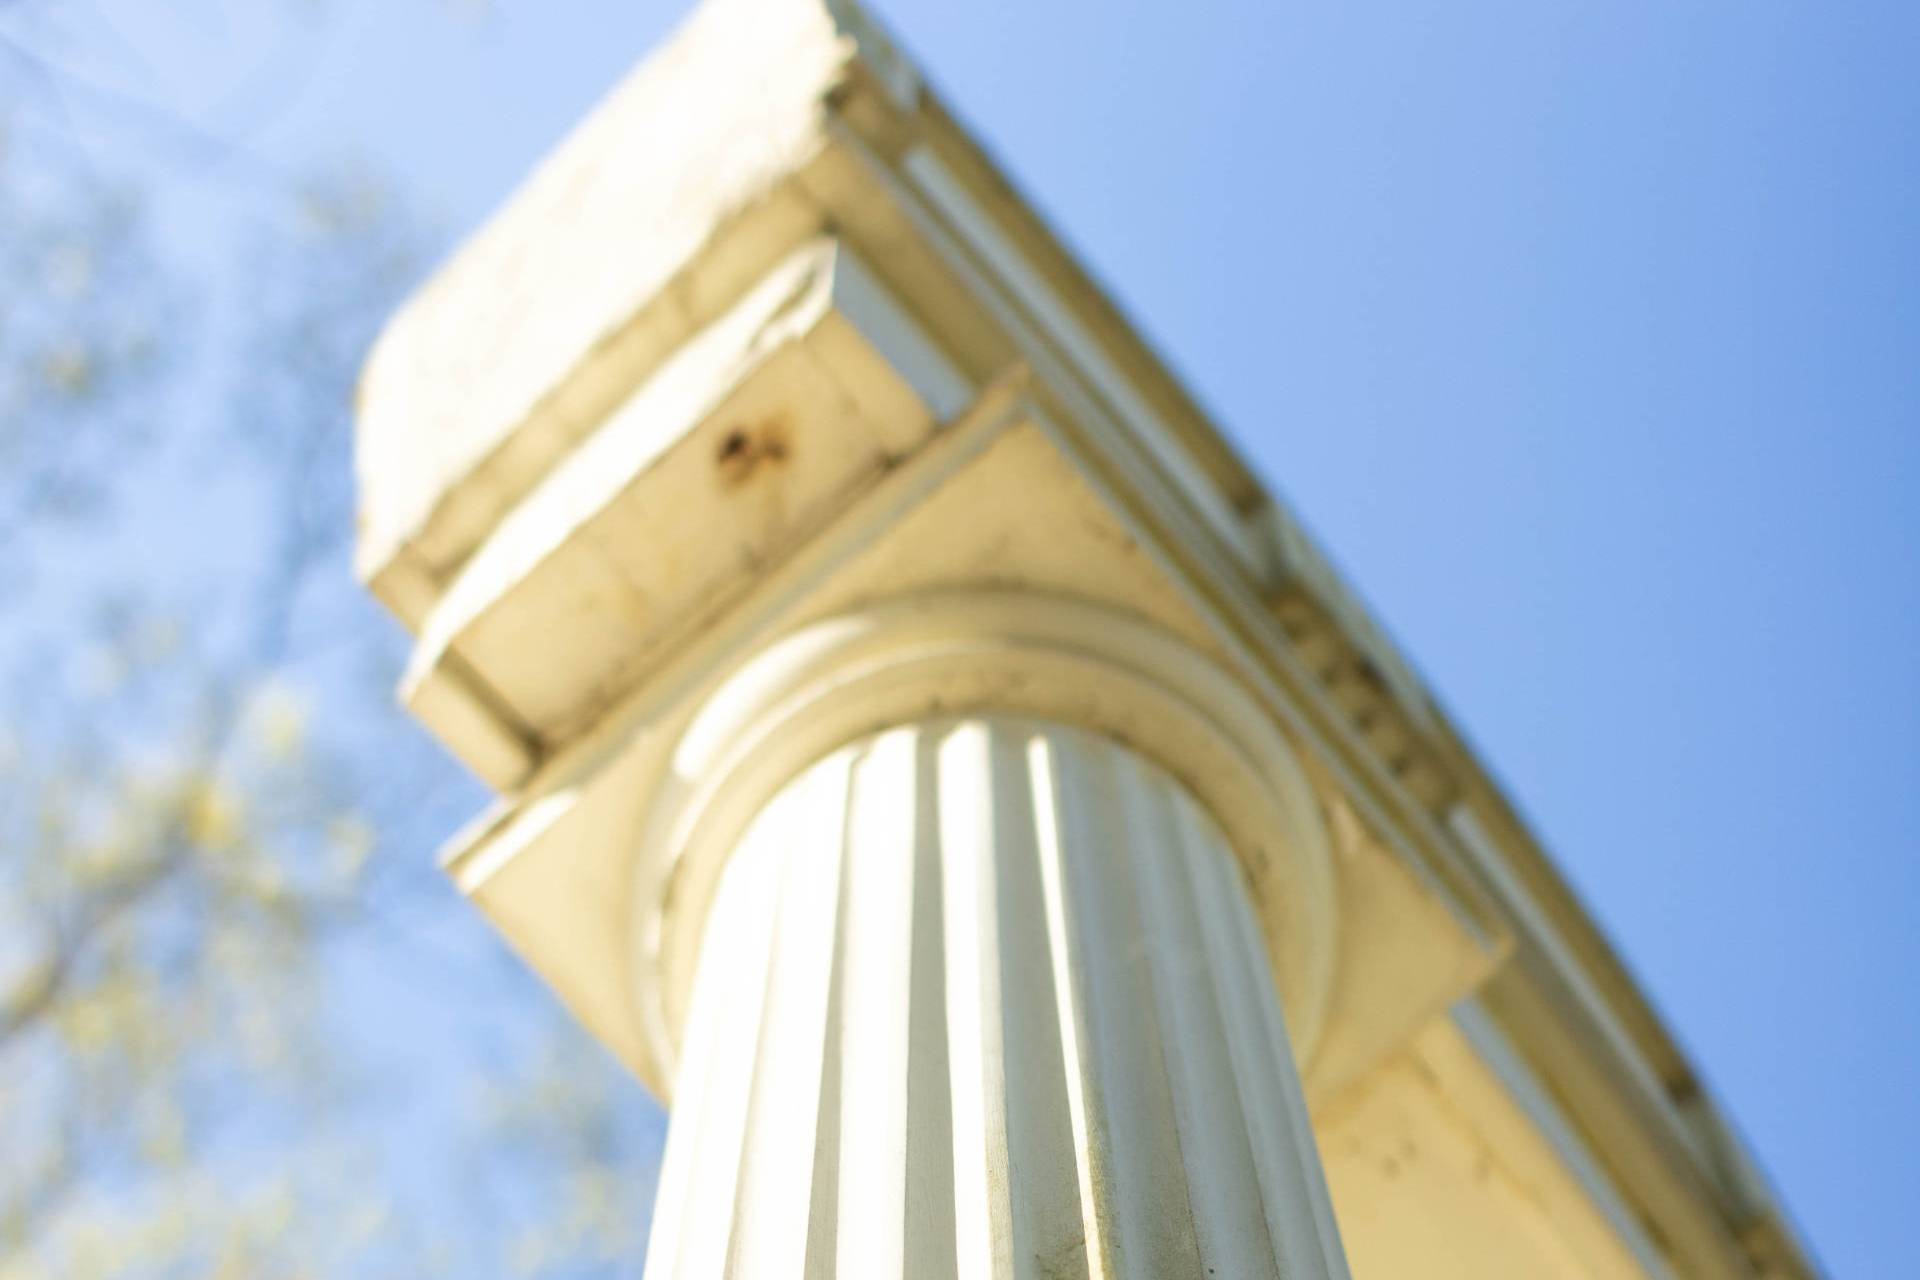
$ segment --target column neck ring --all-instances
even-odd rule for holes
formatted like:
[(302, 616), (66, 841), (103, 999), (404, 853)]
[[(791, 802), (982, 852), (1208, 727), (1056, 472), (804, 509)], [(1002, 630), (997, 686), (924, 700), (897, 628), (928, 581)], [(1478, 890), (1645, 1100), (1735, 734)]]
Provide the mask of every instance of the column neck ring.
[(998, 714), (1063, 723), (1112, 737), (1174, 775), (1221, 825), (1246, 875), (1298, 1056), (1307, 1058), (1323, 1023), (1333, 982), (1336, 917), (1332, 860), (1321, 809), (1289, 741), (1250, 691), (1190, 643), (1133, 615), (1072, 598), (1012, 591), (967, 590), (901, 598), (804, 626), (758, 651), (713, 692), (678, 740), (643, 823), (635, 879), (637, 994), (654, 1077), (670, 1087), (706, 913), (722, 866), (738, 837), (769, 798), (808, 765), (850, 741), (902, 723)]

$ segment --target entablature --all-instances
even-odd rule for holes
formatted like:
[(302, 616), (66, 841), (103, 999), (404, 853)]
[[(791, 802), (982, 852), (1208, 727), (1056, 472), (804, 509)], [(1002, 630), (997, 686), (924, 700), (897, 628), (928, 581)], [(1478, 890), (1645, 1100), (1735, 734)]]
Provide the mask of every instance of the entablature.
[(1761, 1252), (1788, 1258), (1776, 1274), (1805, 1275), (1787, 1233), (1646, 1003), (1385, 631), (1129, 324), (870, 22), (850, 6), (791, 0), (717, 0), (611, 98), (394, 323), (371, 360), (362, 393), (360, 573), (418, 638), (401, 696), (443, 741), (503, 796), (450, 850), (452, 872), (584, 1020), (659, 1090), (667, 1083), (633, 993), (634, 837), (687, 726), (734, 671), (783, 635), (884, 602), (987, 589), (1097, 606), (1159, 629), (1235, 679), (1299, 754), (1337, 849), (1334, 992), (1306, 1074), (1311, 1093), (1328, 1104), (1470, 995), (1541, 1078), (1643, 1220), (1688, 1275), (1754, 1275)]

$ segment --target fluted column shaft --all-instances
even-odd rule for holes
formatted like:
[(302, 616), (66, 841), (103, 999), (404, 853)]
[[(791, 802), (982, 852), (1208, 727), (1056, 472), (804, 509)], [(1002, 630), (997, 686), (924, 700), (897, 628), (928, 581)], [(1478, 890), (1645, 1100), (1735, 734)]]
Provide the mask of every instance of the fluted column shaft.
[(1060, 725), (1017, 719), (974, 719), (892, 729), (834, 753), (797, 776), (752, 822), (729, 861), (708, 919), (680, 1065), (647, 1269), (649, 1280), (730, 1276), (1240, 1278), (1313, 1279), (1346, 1275), (1266, 955), (1237, 861), (1212, 821), (1166, 772), (1110, 740)]

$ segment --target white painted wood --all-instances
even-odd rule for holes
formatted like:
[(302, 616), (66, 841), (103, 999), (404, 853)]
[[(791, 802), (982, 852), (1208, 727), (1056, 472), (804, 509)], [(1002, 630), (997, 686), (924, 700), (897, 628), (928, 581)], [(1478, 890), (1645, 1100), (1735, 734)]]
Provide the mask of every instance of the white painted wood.
[[(427, 727), (503, 795), (449, 851), (454, 877), (589, 1028), (676, 1110), (656, 1245), (660, 1274), (963, 1275), (1034, 1273), (1316, 1276), (1343, 1272), (1292, 1063), (1305, 1067), (1322, 1124), (1337, 1103), (1356, 1117), (1327, 1137), (1356, 1261), (1391, 1259), (1381, 1274), (1546, 1275), (1497, 1259), (1567, 1257), (1599, 1275), (1600, 1231), (1657, 1242), (1688, 1275), (1808, 1274), (1789, 1225), (1661, 1026), (1401, 657), (1307, 539), (852, 0), (703, 0), (698, 13), (396, 320), (370, 359), (360, 398), (361, 575), (418, 637), (403, 696)], [(1447, 1050), (1455, 1069), (1435, 1076), (1434, 1018), (1477, 989), (1494, 1033)], [(1164, 774), (1073, 734), (1030, 725), (1066, 722), (1132, 745)], [(871, 737), (886, 726), (988, 713), (1012, 719)], [(1483, 1175), (1479, 1152), (1505, 1150), (1523, 1192)], [(726, 867), (738, 884), (712, 930), (708, 915)], [(698, 976), (702, 932), (724, 940)], [(836, 772), (814, 761), (855, 740)]]
[(767, 799), (807, 764), (838, 746), (890, 726), (978, 712), (1071, 724), (1134, 744), (1187, 785), (1242, 861), (1272, 978), (1285, 1000), (1296, 1062), (1308, 1062), (1328, 1008), (1338, 931), (1333, 868), (1319, 804), (1288, 743), (1251, 703), (1244, 687), (1179, 639), (1132, 616), (1057, 596), (973, 591), (909, 597), (830, 617), (790, 633), (729, 674), (672, 744), (666, 785), (655, 786), (635, 857), (636, 986), (668, 1092), (692, 994), (699, 950), (719, 875)]
[(942, 720), (875, 733), (802, 770), (746, 828), (720, 879), (702, 944), (647, 1269), (649, 1280), (788, 1276), (1310, 1280), (1347, 1276), (1263, 941), (1239, 863), (1217, 825), (1167, 772), (1107, 737), (1046, 721), (998, 716)]

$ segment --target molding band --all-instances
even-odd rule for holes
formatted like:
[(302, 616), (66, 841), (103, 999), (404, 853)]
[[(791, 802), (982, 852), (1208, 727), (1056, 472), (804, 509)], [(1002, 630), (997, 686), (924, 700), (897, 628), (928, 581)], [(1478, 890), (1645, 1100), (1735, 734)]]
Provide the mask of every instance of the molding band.
[(1188, 789), (1221, 828), (1245, 871), (1298, 1062), (1309, 1058), (1326, 1015), (1333, 979), (1336, 921), (1333, 863), (1319, 805), (1287, 739), (1236, 680), (1187, 643), (1133, 616), (1073, 599), (1008, 591), (955, 591), (896, 600), (801, 627), (750, 658), (706, 701), (675, 746), (644, 821), (634, 880), (639, 1014), (659, 1078), (670, 1089), (702, 934), (721, 870), (739, 839), (769, 799), (808, 766), (847, 743), (890, 727), (980, 713), (996, 713), (1059, 723), (1105, 735), (1158, 764)]

